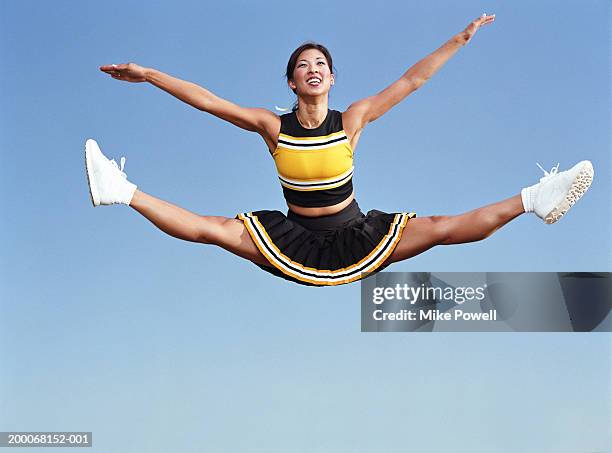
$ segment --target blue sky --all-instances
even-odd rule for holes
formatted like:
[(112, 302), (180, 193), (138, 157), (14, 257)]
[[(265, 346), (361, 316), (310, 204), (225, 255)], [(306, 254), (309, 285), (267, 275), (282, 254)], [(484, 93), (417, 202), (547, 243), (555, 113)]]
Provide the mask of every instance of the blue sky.
[(160, 2), (3, 2), (0, 6), (1, 57), (0, 90), (0, 198), (5, 210), (0, 221), (0, 430), (93, 430), (95, 451), (320, 452), (430, 451), (563, 452), (610, 450), (610, 334), (360, 334), (358, 284), (332, 288), (306, 288), (275, 278), (227, 252), (166, 237), (128, 207), (91, 208), (83, 164), (84, 139), (94, 137), (109, 157), (127, 156), (126, 173), (142, 190), (202, 214), (233, 216), (238, 212), (262, 209), (286, 210), (273, 165), (262, 139), (185, 105), (151, 86), (120, 83), (97, 71), (101, 64), (135, 61), (203, 85), (214, 93), (245, 106), (290, 106), (294, 100), (282, 77), (291, 51), (306, 40), (320, 41), (330, 49), (338, 72), (329, 107), (343, 111), (351, 102), (378, 92), (483, 12), (496, 13), (496, 23), (484, 29), (420, 90), (365, 129), (356, 152), (355, 186), (361, 210), (414, 211), (420, 215), (457, 214), (513, 195), (542, 177), (536, 164), (566, 168), (585, 158), (593, 161), (597, 177), (590, 191), (560, 223), (548, 227), (532, 216), (522, 216), (484, 242), (438, 248), (389, 268), (395, 271), (611, 271), (610, 78), (610, 6), (608, 1), (481, 1), (340, 2)]

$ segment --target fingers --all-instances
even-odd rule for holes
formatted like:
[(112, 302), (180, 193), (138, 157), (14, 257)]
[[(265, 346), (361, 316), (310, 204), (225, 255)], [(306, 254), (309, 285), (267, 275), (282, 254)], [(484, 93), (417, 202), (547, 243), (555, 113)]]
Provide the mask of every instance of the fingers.
[(479, 18), (474, 21), (475, 24), (479, 26), (485, 25), (491, 23), (495, 20), (495, 14), (489, 15), (485, 13), (483, 13)]
[(117, 64), (112, 64), (110, 65), (104, 65), (99, 68), (101, 71), (106, 73), (112, 76), (121, 76), (121, 71), (127, 68), (126, 64), (115, 65)]
[(481, 26), (491, 23), (495, 20), (495, 14), (488, 15), (484, 12), (481, 16), (471, 22), (464, 31), (464, 37), (466, 45), (472, 38), (476, 33)]
[(116, 65), (117, 64), (113, 64), (109, 65), (105, 65), (100, 67), (99, 69), (104, 72), (111, 76), (113, 78), (119, 80), (127, 80), (122, 75), (122, 70), (126, 69), (128, 65), (124, 64)]
[(124, 64), (119, 65), (113, 64), (109, 65), (104, 65), (99, 68), (100, 70), (104, 72), (115, 71), (118, 69), (123, 69), (127, 66)]

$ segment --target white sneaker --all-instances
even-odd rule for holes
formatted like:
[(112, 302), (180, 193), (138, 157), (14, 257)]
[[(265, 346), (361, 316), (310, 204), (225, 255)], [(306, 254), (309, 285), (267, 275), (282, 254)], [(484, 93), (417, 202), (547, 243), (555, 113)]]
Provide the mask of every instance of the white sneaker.
[(85, 146), (85, 161), (91, 199), (94, 206), (105, 205), (109, 205), (119, 203), (129, 205), (137, 186), (127, 180), (127, 176), (123, 171), (125, 161), (125, 157), (121, 157), (121, 166), (120, 168), (114, 160), (110, 160), (103, 155), (96, 141), (92, 139), (87, 139)]
[(594, 173), (592, 163), (587, 160), (580, 162), (570, 169), (559, 173), (558, 168), (559, 164), (548, 172), (538, 165), (546, 175), (541, 178), (539, 183), (522, 190), (521, 194), (526, 212), (535, 212), (537, 216), (543, 219), (546, 224), (551, 224), (556, 222), (581, 198), (591, 185)]

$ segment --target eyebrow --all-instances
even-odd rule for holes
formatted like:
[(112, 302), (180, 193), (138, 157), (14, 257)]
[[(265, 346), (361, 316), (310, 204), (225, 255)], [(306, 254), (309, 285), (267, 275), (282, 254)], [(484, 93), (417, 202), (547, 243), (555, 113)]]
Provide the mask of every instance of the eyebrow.
[[(309, 61), (305, 59), (302, 59), (298, 60), (298, 62), (301, 61), (307, 61), (305, 62)], [(317, 59), (320, 59), (325, 60), (325, 58), (323, 57), (317, 57)]]

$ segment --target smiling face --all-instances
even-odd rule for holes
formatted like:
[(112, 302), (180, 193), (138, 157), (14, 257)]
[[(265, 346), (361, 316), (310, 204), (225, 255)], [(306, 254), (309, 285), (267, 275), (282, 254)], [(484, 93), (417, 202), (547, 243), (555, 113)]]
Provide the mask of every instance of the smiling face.
[(334, 76), (331, 72), (328, 62), (323, 53), (317, 49), (305, 49), (298, 57), (295, 68), (293, 72), (293, 78), (288, 81), (289, 87), (299, 95), (319, 95), (328, 93), (331, 87), (334, 83)]

